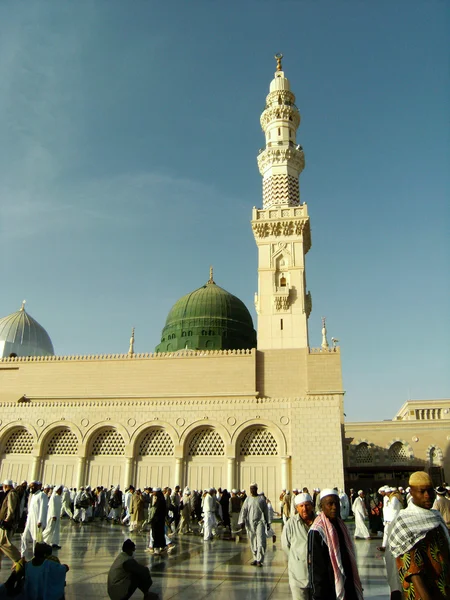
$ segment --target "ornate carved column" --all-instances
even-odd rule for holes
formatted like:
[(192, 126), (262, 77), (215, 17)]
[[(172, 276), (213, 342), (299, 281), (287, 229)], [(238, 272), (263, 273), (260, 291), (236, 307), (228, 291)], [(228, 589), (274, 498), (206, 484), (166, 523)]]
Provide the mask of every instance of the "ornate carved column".
[(176, 457), (175, 460), (174, 486), (179, 485), (182, 489), (184, 485), (183, 476), (183, 458), (181, 457)]
[(234, 488), (235, 482), (235, 458), (228, 458), (227, 461), (227, 488), (229, 492), (230, 490)]
[(290, 456), (281, 457), (281, 489), (291, 489), (290, 474), (290, 470), (291, 458)]
[(86, 458), (84, 457), (79, 457), (78, 462), (78, 468), (76, 480), (77, 484), (78, 491), (80, 487), (84, 486), (85, 483), (84, 480), (86, 464)]
[(126, 457), (125, 461), (124, 482), (125, 490), (131, 483), (131, 485), (135, 485), (134, 478), (133, 480), (134, 474), (134, 459), (129, 457)]

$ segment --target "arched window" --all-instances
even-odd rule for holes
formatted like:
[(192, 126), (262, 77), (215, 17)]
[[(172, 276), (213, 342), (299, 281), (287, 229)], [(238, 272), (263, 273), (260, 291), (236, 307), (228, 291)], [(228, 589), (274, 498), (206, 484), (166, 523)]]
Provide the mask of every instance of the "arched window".
[(240, 456), (274, 456), (278, 455), (278, 451), (277, 442), (269, 430), (261, 427), (256, 427), (249, 430), (242, 438), (240, 442)]
[(169, 434), (164, 429), (158, 428), (151, 428), (142, 438), (139, 447), (139, 456), (174, 456), (174, 444)]
[(283, 275), (280, 279), (280, 287), (286, 287), (287, 282), (285, 277)]
[(388, 451), (388, 455), (389, 459), (392, 463), (403, 463), (408, 461), (409, 457), (407, 450), (405, 446), (402, 442), (396, 442), (392, 444)]
[(367, 443), (363, 442), (356, 447), (355, 452), (355, 462), (358, 464), (367, 464), (372, 462), (372, 453), (371, 449)]
[(189, 440), (188, 449), (188, 456), (225, 456), (225, 445), (221, 436), (217, 430), (210, 428), (203, 428), (196, 431)]
[(4, 452), (6, 454), (31, 454), (33, 450), (33, 437), (26, 428), (21, 428), (15, 430), (11, 433), (9, 435), (5, 445)]
[(104, 429), (98, 433), (92, 444), (91, 456), (117, 455), (115, 456), (125, 455), (125, 443), (121, 434), (115, 428), (107, 428), (109, 429)]
[(78, 441), (76, 435), (68, 428), (63, 428), (52, 435), (47, 444), (47, 455), (73, 455), (77, 454), (78, 448)]

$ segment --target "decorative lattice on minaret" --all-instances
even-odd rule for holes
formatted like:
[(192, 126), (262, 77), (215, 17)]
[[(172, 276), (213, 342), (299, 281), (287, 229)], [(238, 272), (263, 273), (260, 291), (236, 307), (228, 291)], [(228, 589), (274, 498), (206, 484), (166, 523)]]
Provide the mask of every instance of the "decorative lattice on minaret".
[(295, 104), (295, 96), (290, 89), (289, 80), (285, 77), (281, 64), (282, 54), (275, 55), (277, 62), (277, 68), (274, 79), (271, 84), (269, 93), (266, 99), (266, 105), (261, 117), (261, 126), (265, 134), (266, 146), (260, 152), (258, 158), (258, 166), (263, 179), (263, 208), (282, 205), (295, 206), (300, 205), (299, 176), (305, 165), (303, 149), (296, 143), (296, 133), (300, 123), (300, 114)]

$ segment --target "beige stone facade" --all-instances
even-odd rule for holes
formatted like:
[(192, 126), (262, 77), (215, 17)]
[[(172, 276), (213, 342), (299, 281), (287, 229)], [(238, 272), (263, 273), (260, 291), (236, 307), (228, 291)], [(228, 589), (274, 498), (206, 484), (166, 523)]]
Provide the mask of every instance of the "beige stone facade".
[(211, 485), (246, 488), (255, 479), (269, 496), (276, 497), (282, 487), (343, 485), (342, 427), (343, 419), (343, 396), (339, 349), (329, 351), (298, 349), (294, 350), (191, 352), (170, 354), (81, 357), (13, 358), (0, 361), (0, 477), (18, 480), (41, 479), (73, 486), (90, 484), (185, 485), (200, 489)]
[(345, 424), (345, 443), (346, 477), (348, 487), (379, 487), (386, 482), (398, 485), (407, 485), (409, 473), (418, 470), (427, 470), (437, 485), (450, 478), (450, 400), (423, 400), (421, 401), (409, 401), (404, 404), (392, 421), (349, 423)]

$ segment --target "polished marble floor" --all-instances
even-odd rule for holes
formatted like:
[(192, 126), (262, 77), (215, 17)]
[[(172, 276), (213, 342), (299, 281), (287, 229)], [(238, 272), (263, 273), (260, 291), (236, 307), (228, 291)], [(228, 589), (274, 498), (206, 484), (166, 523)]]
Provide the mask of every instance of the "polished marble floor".
[[(205, 544), (198, 535), (187, 535), (174, 538), (176, 549), (169, 555), (156, 556), (145, 553), (146, 534), (130, 536), (127, 528), (106, 523), (93, 523), (82, 526), (63, 519), (61, 539), (62, 549), (57, 552), (60, 560), (71, 567), (67, 575), (66, 600), (98, 600), (107, 599), (106, 582), (108, 570), (124, 539), (131, 536), (137, 545), (136, 559), (150, 567), (154, 584), (150, 590), (158, 593), (161, 600), (194, 598), (198, 600), (212, 596), (216, 600), (232, 600), (243, 597), (258, 600), (285, 600), (291, 597), (288, 583), (287, 562), (280, 543), (281, 525), (276, 523), (274, 527), (277, 537), (277, 543), (268, 545), (264, 566), (260, 569), (250, 566), (252, 559), (245, 536), (239, 542), (217, 539)], [(376, 549), (381, 540), (363, 541), (356, 542), (358, 565), (364, 589), (364, 598), (374, 600), (389, 599), (389, 590), (385, 580), (384, 560)], [(7, 558), (0, 573), (0, 582), (8, 577)], [(133, 599), (142, 598), (142, 592), (135, 592)]]

